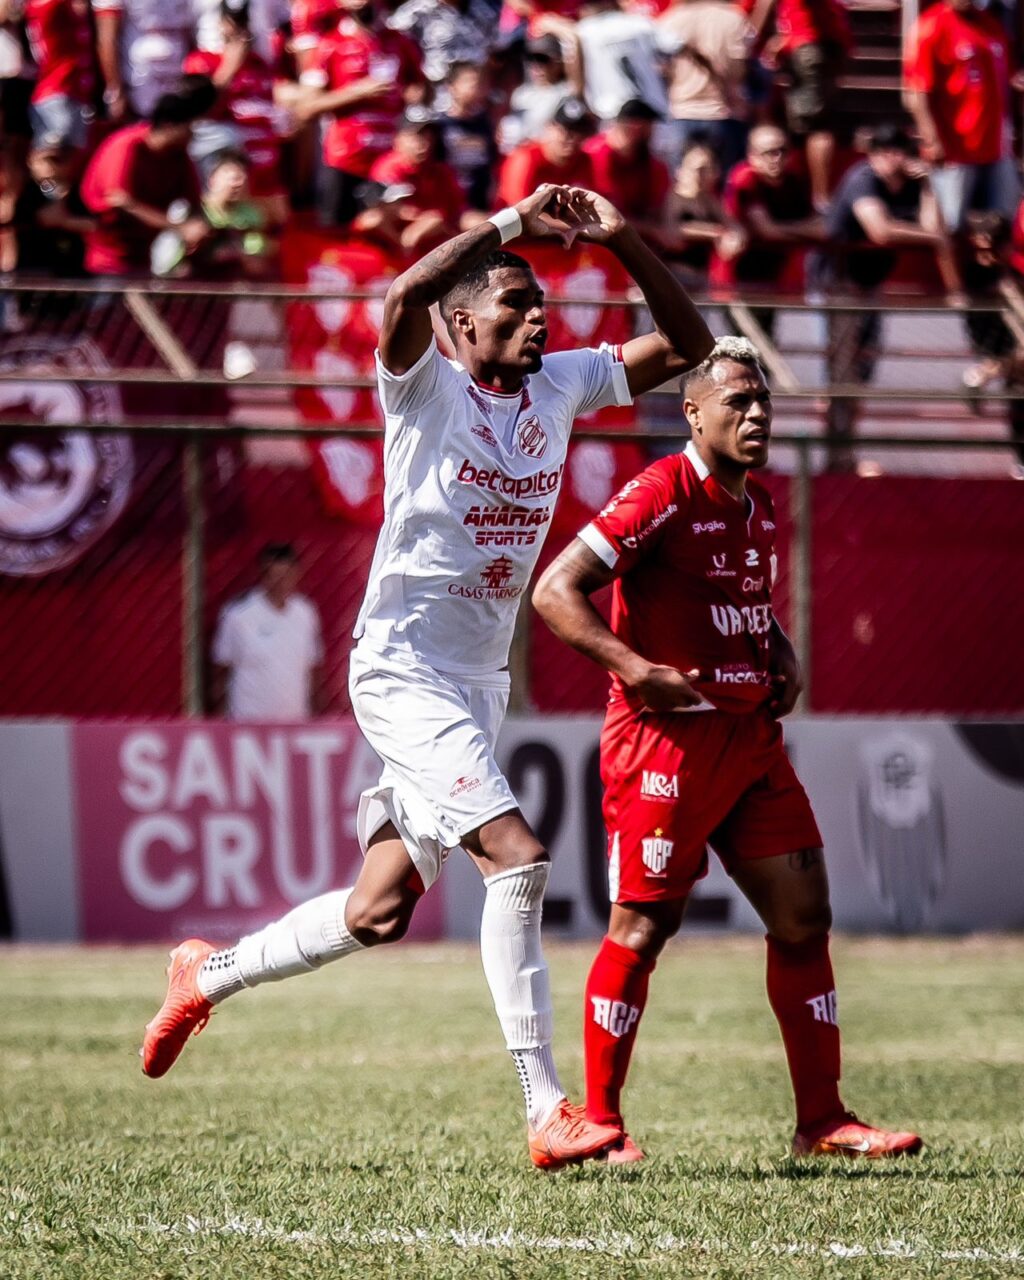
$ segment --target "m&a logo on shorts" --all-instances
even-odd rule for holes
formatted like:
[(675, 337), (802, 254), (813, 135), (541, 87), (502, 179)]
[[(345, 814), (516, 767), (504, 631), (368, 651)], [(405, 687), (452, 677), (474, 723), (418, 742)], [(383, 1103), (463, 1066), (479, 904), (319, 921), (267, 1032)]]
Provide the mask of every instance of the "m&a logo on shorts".
[(458, 778), (449, 793), (449, 798), (455, 798), (479, 788), (481, 785), (481, 780), (475, 776), (463, 776)]
[(517, 435), (521, 451), (528, 456), (537, 458), (542, 457), (546, 449), (548, 438), (536, 415), (532, 415), (519, 425)]
[(642, 778), (641, 791), (642, 798), (659, 800), (678, 799), (679, 795), (678, 779), (676, 775), (661, 773), (644, 769)]
[(642, 860), (652, 875), (659, 875), (663, 874), (668, 861), (673, 854), (674, 842), (663, 837), (662, 828), (657, 828), (652, 837), (642, 838)]

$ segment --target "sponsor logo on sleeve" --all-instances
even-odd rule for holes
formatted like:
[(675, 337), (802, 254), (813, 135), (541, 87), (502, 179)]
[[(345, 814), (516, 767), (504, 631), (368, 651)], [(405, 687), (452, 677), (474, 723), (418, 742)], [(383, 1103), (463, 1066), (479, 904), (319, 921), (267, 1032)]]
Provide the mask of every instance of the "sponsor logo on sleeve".
[(623, 545), (628, 548), (634, 549), (640, 545), (668, 520), (678, 509), (677, 504), (672, 503), (654, 517), (650, 522), (635, 535), (627, 536), (622, 539)]
[(726, 531), (726, 525), (723, 521), (715, 520), (704, 522), (692, 522), (692, 530), (694, 534), (722, 532)]

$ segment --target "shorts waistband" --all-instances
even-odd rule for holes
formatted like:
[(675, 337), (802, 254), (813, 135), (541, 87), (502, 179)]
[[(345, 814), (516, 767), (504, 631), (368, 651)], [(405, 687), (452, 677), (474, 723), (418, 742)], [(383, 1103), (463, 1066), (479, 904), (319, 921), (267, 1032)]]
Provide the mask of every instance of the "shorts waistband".
[(386, 662), (403, 666), (409, 669), (428, 672), (453, 683), (505, 691), (511, 687), (510, 673), (506, 670), (467, 673), (447, 670), (434, 665), (412, 651), (391, 646), (376, 645), (361, 639), (352, 651), (354, 657), (359, 655), (367, 658), (371, 655), (379, 657)]

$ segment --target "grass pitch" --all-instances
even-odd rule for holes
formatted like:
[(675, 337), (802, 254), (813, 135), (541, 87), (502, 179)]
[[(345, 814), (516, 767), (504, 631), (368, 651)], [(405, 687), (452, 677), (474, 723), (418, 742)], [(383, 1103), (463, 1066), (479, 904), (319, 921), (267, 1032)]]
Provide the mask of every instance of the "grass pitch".
[[(0, 950), (0, 1277), (23, 1278), (254, 1280), (381, 1276), (464, 1277), (967, 1277), (1024, 1275), (1024, 940), (837, 941), (835, 948), (845, 1039), (845, 1095), (867, 1120), (919, 1128), (930, 1145), (921, 1160), (889, 1164), (794, 1162), (787, 1156), (791, 1106), (780, 1042), (763, 994), (761, 941), (690, 938), (672, 947), (657, 970), (628, 1093), (628, 1119), (651, 1159), (636, 1170), (590, 1166), (545, 1177), (528, 1166), (515, 1074), (503, 1050), (476, 952), (467, 947), (409, 947), (346, 960), (318, 974), (244, 994), (225, 1005), (164, 1081), (145, 1081), (135, 1057), (143, 1024), (162, 998), (164, 951)], [(556, 1053), (566, 1083), (577, 1097), (581, 1089), (580, 993), (593, 948), (548, 945), (557, 1011)]]

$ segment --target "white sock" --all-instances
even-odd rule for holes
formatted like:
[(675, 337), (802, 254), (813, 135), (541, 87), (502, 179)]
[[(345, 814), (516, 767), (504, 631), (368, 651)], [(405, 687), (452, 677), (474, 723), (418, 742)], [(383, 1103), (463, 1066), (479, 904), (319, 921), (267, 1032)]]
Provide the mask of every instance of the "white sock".
[(502, 1030), (520, 1076), (526, 1102), (528, 1123), (535, 1129), (542, 1125), (565, 1096), (550, 1051), (553, 1023), (548, 971), (541, 947), (542, 903), (550, 868), (547, 862), (507, 870), (485, 879), (486, 895), (481, 921), (481, 953), (485, 973)]
[(235, 947), (211, 954), (200, 969), (196, 984), (201, 993), (214, 1004), (242, 989), (317, 969), (362, 947), (345, 925), (345, 910), (352, 888), (322, 895), (298, 906), (283, 917), (255, 933), (242, 938)]

